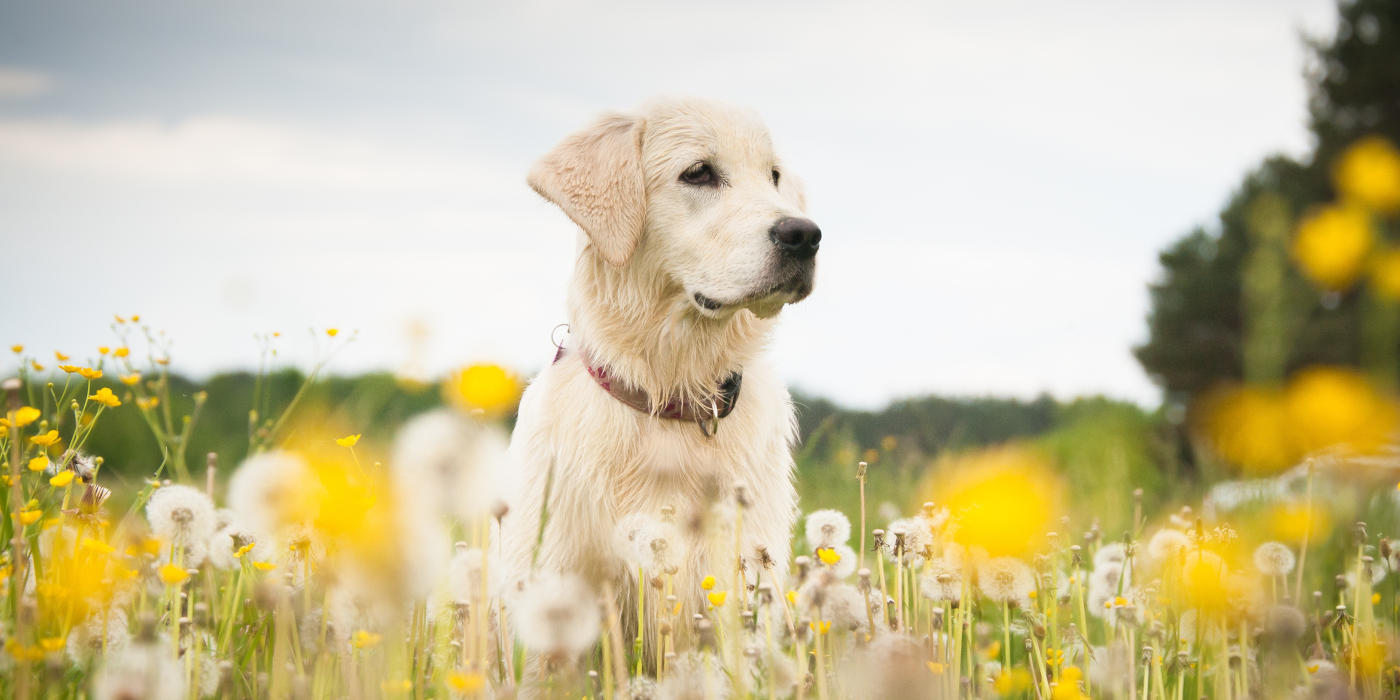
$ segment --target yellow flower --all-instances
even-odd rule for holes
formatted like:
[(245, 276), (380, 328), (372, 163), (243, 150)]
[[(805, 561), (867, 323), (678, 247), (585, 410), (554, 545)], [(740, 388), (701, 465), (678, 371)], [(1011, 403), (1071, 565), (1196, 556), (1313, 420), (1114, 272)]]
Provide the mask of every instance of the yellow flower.
[(59, 369), (69, 374), (78, 372), (80, 368), (74, 365), (62, 364), (58, 364)]
[(127, 386), (133, 386), (139, 383), (141, 379), (141, 375), (138, 373), (133, 373), (131, 374), (120, 377), (120, 381)]
[(106, 355), (110, 352), (110, 348), (107, 346), (98, 346), (98, 350), (101, 355)]
[(181, 584), (189, 578), (189, 574), (187, 570), (173, 564), (166, 564), (159, 568), (159, 576), (164, 583), (171, 586)]
[(945, 668), (944, 664), (937, 662), (930, 661), (925, 663), (930, 671), (931, 672), (936, 675), (944, 674)]
[(1371, 605), (1378, 605), (1381, 601), (1381, 593), (1373, 593), (1371, 597)]
[(797, 594), (796, 590), (791, 589), (787, 591), (786, 597), (789, 603), (795, 605), (797, 600)]
[(1305, 274), (1317, 285), (1328, 290), (1341, 291), (1350, 287), (1360, 273), (1374, 237), (1370, 220), (1365, 211), (1354, 207), (1329, 205), (1308, 216), (1300, 223), (1293, 242), (1292, 253)]
[(1082, 671), (1076, 666), (1069, 666), (1062, 670), (1058, 681), (1051, 693), (1050, 700), (1088, 700), (1088, 696), (1082, 692), (1079, 685), (1083, 677)]
[(52, 446), (59, 438), (59, 434), (57, 430), (50, 430), (46, 433), (33, 436), (28, 439), (32, 443), (44, 447)]
[(1382, 447), (1400, 422), (1400, 411), (1392, 401), (1378, 393), (1362, 375), (1352, 370), (1330, 367), (1315, 367), (1301, 370), (1290, 382), (1285, 396), (1289, 435), (1303, 455), (1330, 448), (1341, 448), (1353, 453), (1372, 453)]
[(1009, 671), (1002, 670), (994, 682), (994, 689), (1000, 696), (1008, 696), (1022, 693), (1030, 687), (1031, 679), (1029, 672), (1020, 668)]
[(250, 543), (240, 547), (233, 555), (234, 558), (241, 558), (245, 554), (250, 551), (255, 547), (255, 543)]
[(707, 594), (707, 598), (712, 606), (717, 607), (721, 607), (725, 604), (727, 597), (727, 591), (712, 591)]
[(336, 337), (339, 332), (337, 328), (328, 328), (325, 333), (330, 337)]
[(809, 628), (815, 633), (823, 635), (829, 633), (832, 624), (831, 621), (820, 621), (809, 622)]
[(113, 316), (117, 324), (122, 324), (126, 323), (126, 319), (125, 319), (119, 315), (114, 314)]
[(935, 490), (952, 515), (952, 540), (967, 547), (984, 549), (991, 557), (1026, 557), (1053, 527), (1054, 520), (1059, 515), (1062, 487), (1050, 463), (1042, 456), (1026, 447), (1008, 446), (978, 451), (943, 459), (932, 477), (938, 485)]
[(1393, 247), (1377, 250), (1372, 256), (1370, 266), (1370, 278), (1371, 288), (1381, 297), (1391, 301), (1400, 301), (1400, 250)]
[(19, 521), (25, 526), (30, 525), (38, 521), (42, 516), (42, 510), (24, 510), (19, 513)]
[(1369, 136), (1356, 141), (1333, 163), (1332, 178), (1343, 198), (1376, 212), (1393, 213), (1400, 211), (1400, 152), (1383, 137)]
[(116, 549), (107, 543), (88, 537), (84, 537), (79, 545), (88, 550), (103, 554), (112, 554), (116, 552)]
[(136, 323), (134, 322), (139, 322), (141, 318), (139, 314), (133, 314), (130, 318), (131, 322)]
[(37, 360), (31, 360), (30, 364), (35, 372), (41, 372), (45, 370), (45, 366), (40, 364)]
[(460, 671), (452, 671), (448, 676), (447, 680), (450, 688), (455, 692), (465, 694), (471, 694), (479, 692), (485, 688), (485, 679), (483, 675), (479, 673), (468, 673)]
[(67, 469), (50, 478), (49, 482), (51, 486), (59, 488), (65, 487), (73, 481), (75, 474), (71, 469)]
[(137, 397), (136, 402), (139, 409), (148, 410), (155, 408), (159, 403), (159, 398), (154, 396), (144, 399)]
[(352, 638), (352, 646), (357, 649), (371, 648), (381, 642), (382, 636), (362, 629), (355, 632)]
[(816, 550), (819, 560), (824, 564), (829, 565), (833, 565), (837, 563), (841, 560), (841, 555), (832, 548), (820, 548)]
[(27, 467), (30, 471), (37, 472), (41, 472), (47, 469), (49, 462), (47, 456), (41, 455), (28, 461)]
[(11, 350), (15, 353), (18, 354), (23, 352), (24, 346), (21, 344), (16, 344), (11, 346)]
[(1196, 549), (1184, 553), (1179, 571), (1170, 572), (1180, 577), (1176, 589), (1180, 593), (1179, 600), (1184, 609), (1195, 609), (1207, 614), (1223, 612), (1229, 604), (1231, 595), (1227, 584), (1230, 570), (1224, 559), (1212, 552)]
[(48, 637), (40, 640), (39, 646), (47, 653), (54, 653), (64, 649), (67, 640), (63, 637)]
[(712, 575), (707, 575), (702, 579), (701, 586), (702, 590), (710, 591), (716, 584), (716, 578)]
[(276, 563), (254, 561), (252, 563), (255, 568), (261, 571), (270, 571), (276, 568)]
[(32, 423), (41, 416), (41, 411), (36, 408), (28, 406), (24, 406), (14, 411), (14, 427), (18, 428), (22, 428)]
[(115, 349), (113, 353), (115, 357), (120, 358), (125, 358), (129, 356), (129, 348), (122, 346)]
[(101, 378), (103, 375), (103, 371), (99, 369), (80, 367), (76, 372), (86, 379), (91, 380)]
[(489, 416), (499, 416), (515, 406), (521, 391), (521, 384), (514, 374), (499, 365), (477, 364), (453, 373), (444, 388), (448, 401), (462, 410), (474, 413), (479, 412)]
[(55, 350), (54, 353), (56, 360), (60, 362), (65, 362), (69, 360), (70, 356), (64, 354), (59, 351)]
[(354, 434), (339, 438), (338, 437), (335, 441), (338, 446), (350, 448), (355, 446), (361, 437), (361, 434)]
[(121, 405), (121, 401), (114, 395), (110, 388), (102, 387), (94, 394), (87, 397), (112, 409)]

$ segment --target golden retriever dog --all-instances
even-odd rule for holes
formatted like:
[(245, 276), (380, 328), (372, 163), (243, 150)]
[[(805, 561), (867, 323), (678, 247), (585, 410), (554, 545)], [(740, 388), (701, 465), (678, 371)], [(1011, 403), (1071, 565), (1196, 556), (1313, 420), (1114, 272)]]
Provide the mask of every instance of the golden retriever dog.
[(762, 121), (748, 111), (696, 98), (653, 101), (635, 114), (609, 114), (560, 143), (533, 167), (528, 184), (567, 215), (581, 230), (568, 301), (569, 334), (554, 362), (535, 378), (524, 394), (510, 448), (507, 506), (500, 534), (507, 600), (543, 576), (577, 575), (597, 599), (610, 593), (635, 630), (639, 582), (643, 583), (648, 649), (655, 649), (659, 615), (673, 622), (672, 643), (683, 645), (691, 614), (706, 605), (701, 580), (713, 574), (732, 602), (754, 594), (755, 583), (783, 589), (796, 507), (791, 450), (797, 430), (790, 396), (762, 351), (781, 309), (811, 293), (821, 232), (805, 214), (803, 191), (775, 153)]

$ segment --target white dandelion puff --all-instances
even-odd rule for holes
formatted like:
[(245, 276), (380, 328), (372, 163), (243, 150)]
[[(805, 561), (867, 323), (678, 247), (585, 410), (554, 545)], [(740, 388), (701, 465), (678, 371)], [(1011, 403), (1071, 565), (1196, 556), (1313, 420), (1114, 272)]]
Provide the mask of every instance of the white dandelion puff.
[(1028, 601), (1036, 586), (1034, 572), (1024, 561), (1010, 557), (1000, 557), (984, 560), (977, 565), (977, 578), (978, 588), (984, 596), (995, 602), (1015, 602), (1020, 603)]
[(1266, 576), (1281, 576), (1286, 575), (1294, 569), (1296, 562), (1295, 556), (1290, 548), (1280, 542), (1266, 542), (1261, 544), (1254, 550), (1253, 559), (1256, 568)]
[(523, 644), (531, 650), (553, 656), (572, 657), (587, 651), (598, 637), (601, 618), (596, 598), (583, 581), (575, 576), (543, 576), (528, 585), (518, 599), (515, 618), (518, 634)]
[(1164, 528), (1155, 532), (1149, 540), (1147, 546), (1147, 554), (1150, 559), (1159, 563), (1176, 556), (1191, 544), (1189, 536), (1180, 530), (1172, 528)]
[(1102, 566), (1107, 563), (1112, 563), (1123, 564), (1128, 558), (1128, 550), (1126, 544), (1119, 542), (1113, 542), (1100, 547), (1094, 557), (1094, 565), (1096, 568)]
[(961, 548), (955, 545), (946, 548), (942, 554), (931, 559), (921, 571), (920, 578), (920, 590), (923, 596), (932, 601), (958, 603), (961, 599), (966, 564)]
[(168, 655), (169, 645), (141, 644), (107, 655), (93, 682), (92, 697), (96, 700), (124, 700), (128, 698), (144, 698), (148, 700), (179, 700), (187, 696), (184, 668), (182, 664)]
[(840, 511), (829, 509), (814, 511), (807, 516), (805, 522), (805, 532), (808, 546), (815, 550), (821, 548), (829, 548), (845, 544), (850, 540), (851, 526), (848, 518)]
[(177, 548), (183, 548), (185, 556), (180, 560), (183, 565), (195, 567), (202, 563), (207, 551), (207, 543), (214, 533), (216, 522), (214, 502), (202, 491), (186, 485), (172, 485), (159, 488), (151, 496), (146, 508), (146, 516), (154, 535)]
[(727, 700), (730, 696), (730, 684), (722, 663), (715, 654), (690, 651), (680, 655), (668, 665), (665, 679), (659, 683), (657, 697), (663, 700)]
[(306, 462), (295, 454), (283, 451), (271, 451), (255, 455), (243, 461), (233, 473), (228, 484), (228, 503), (240, 521), (258, 532), (280, 534), (288, 528), (298, 525), (300, 520), (315, 514), (302, 512), (304, 503), (314, 502), (315, 498), (308, 498), (307, 489), (321, 488), (319, 482)]
[[(248, 528), (235, 520), (218, 529), (211, 538), (208, 547), (208, 562), (217, 569), (223, 571), (241, 567), (240, 558), (251, 557), (250, 561), (271, 561), (274, 555), (273, 549), (267, 537)], [(251, 544), (251, 549), (241, 551)]]
[(433, 515), (470, 523), (487, 514), (498, 496), (494, 475), (505, 462), (508, 441), (502, 429), (496, 424), (473, 419), (450, 409), (438, 409), (418, 415), (407, 422), (396, 436), (391, 461), (393, 478), (399, 493), (412, 494), (413, 508), (428, 510)]
[(627, 564), (633, 573), (639, 568), (649, 572), (660, 572), (684, 558), (679, 551), (673, 551), (679, 539), (672, 526), (643, 513), (634, 513), (620, 519), (614, 529), (613, 542), (615, 554)]

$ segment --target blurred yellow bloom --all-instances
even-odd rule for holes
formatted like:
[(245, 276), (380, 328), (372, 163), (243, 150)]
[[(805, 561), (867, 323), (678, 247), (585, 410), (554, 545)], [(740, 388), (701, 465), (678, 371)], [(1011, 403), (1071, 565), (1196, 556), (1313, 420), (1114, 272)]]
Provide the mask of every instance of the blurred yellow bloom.
[(32, 423), (42, 415), (40, 410), (36, 408), (28, 406), (24, 406), (14, 411), (14, 427), (22, 428)]
[(355, 446), (361, 437), (361, 434), (355, 434), (335, 439), (336, 444), (342, 447), (347, 447), (347, 448)]
[(1333, 181), (1343, 198), (1376, 212), (1393, 213), (1400, 211), (1400, 151), (1383, 137), (1371, 136), (1356, 141), (1334, 162), (1332, 170)]
[(829, 565), (833, 565), (837, 563), (841, 560), (841, 555), (832, 548), (819, 548), (816, 552), (819, 559), (823, 564)]
[(371, 648), (381, 642), (382, 636), (362, 629), (355, 632), (352, 638), (352, 644), (354, 648), (359, 649)]
[(41, 364), (36, 360), (31, 360), (30, 364), (34, 371), (40, 372), (45, 370), (45, 366)]
[(88, 550), (102, 554), (112, 554), (116, 552), (116, 549), (107, 543), (88, 537), (84, 537), (79, 545)]
[(119, 315), (114, 314), (114, 318), (117, 324), (122, 324), (126, 323), (126, 319), (125, 319)]
[(127, 386), (133, 386), (139, 383), (141, 379), (141, 375), (138, 373), (133, 373), (131, 374), (120, 377), (120, 381)]
[(727, 591), (713, 591), (707, 594), (707, 598), (711, 605), (715, 607), (721, 607), (725, 604), (727, 597)]
[(1007, 696), (1021, 693), (1030, 688), (1031, 677), (1028, 671), (1019, 667), (1009, 672), (1003, 670), (994, 681), (994, 689), (999, 695)]
[(47, 456), (42, 455), (29, 460), (27, 466), (28, 469), (33, 472), (41, 472), (47, 469), (49, 462)]
[(831, 621), (823, 621), (819, 620), (815, 621), (809, 622), (809, 628), (815, 633), (823, 635), (829, 633), (832, 624)]
[(77, 371), (79, 375), (89, 380), (98, 379), (103, 376), (103, 371), (98, 369), (84, 367), (80, 367)]
[(54, 353), (56, 360), (60, 362), (65, 362), (69, 360), (70, 356), (64, 354), (59, 351), (55, 350)]
[(485, 688), (485, 679), (483, 675), (479, 673), (468, 673), (460, 671), (452, 671), (448, 676), (447, 680), (450, 688), (455, 692), (465, 694), (470, 694), (479, 692)]
[(166, 584), (172, 586), (180, 584), (188, 579), (189, 575), (187, 570), (173, 564), (166, 564), (159, 568), (159, 578)]
[(261, 571), (270, 571), (276, 568), (276, 564), (271, 562), (265, 562), (255, 561), (251, 563), (255, 568)]
[(136, 323), (134, 322), (139, 322), (141, 318), (139, 314), (133, 314), (130, 318), (131, 322)]
[(62, 650), (66, 645), (66, 638), (62, 637), (48, 637), (40, 640), (39, 646), (47, 653), (53, 653)]
[(78, 372), (80, 368), (78, 366), (65, 364), (58, 364), (59, 369), (69, 374)]
[(1179, 601), (1185, 608), (1198, 610), (1205, 614), (1216, 614), (1224, 612), (1231, 601), (1227, 581), (1230, 571), (1224, 559), (1212, 552), (1199, 549), (1194, 549), (1184, 553), (1179, 571), (1176, 590), (1180, 593)]
[(115, 357), (120, 358), (124, 358), (128, 357), (129, 353), (129, 348), (123, 346), (115, 349), (113, 353)]
[(934, 490), (952, 515), (952, 539), (965, 547), (982, 549), (991, 557), (1026, 557), (1052, 527), (1059, 513), (1063, 487), (1047, 459), (1029, 448), (1018, 446), (1005, 446), (944, 458), (933, 472), (938, 483)]
[(49, 482), (51, 486), (61, 488), (67, 486), (73, 481), (75, 474), (71, 469), (67, 469), (50, 478)]
[(1303, 454), (1330, 448), (1342, 448), (1355, 453), (1370, 453), (1383, 446), (1400, 422), (1400, 413), (1395, 404), (1374, 389), (1363, 375), (1351, 370), (1331, 367), (1315, 367), (1302, 370), (1291, 380), (1286, 393), (1286, 404), (1290, 434)]
[(98, 350), (101, 355), (106, 355), (110, 352), (110, 348), (107, 346), (98, 346)]
[(1310, 542), (1326, 541), (1332, 530), (1331, 516), (1327, 510), (1317, 505), (1308, 508), (1304, 503), (1285, 503), (1274, 506), (1268, 513), (1267, 524), (1272, 539), (1292, 544), (1301, 544), (1305, 538)]
[(240, 547), (233, 555), (234, 558), (241, 558), (245, 554), (250, 551), (255, 547), (255, 543), (250, 543)]
[(1050, 700), (1088, 700), (1089, 696), (1083, 693), (1080, 688), (1080, 682), (1083, 678), (1083, 672), (1076, 666), (1069, 666), (1063, 670), (1051, 693)]
[(15, 353), (18, 354), (23, 352), (24, 346), (21, 344), (16, 344), (11, 346), (11, 350)]
[(328, 328), (325, 333), (330, 337), (336, 337), (339, 332), (337, 328)]
[(113, 393), (110, 388), (102, 387), (94, 394), (87, 397), (107, 407), (115, 408), (121, 405), (121, 401)]
[(137, 397), (136, 402), (138, 408), (145, 410), (154, 409), (159, 403), (159, 397), (152, 396), (144, 399)]
[(30, 525), (38, 521), (42, 515), (42, 511), (38, 510), (24, 510), (19, 513), (18, 518), (22, 525)]
[(452, 373), (444, 388), (448, 401), (459, 408), (469, 412), (480, 412), (489, 416), (499, 416), (515, 406), (521, 392), (521, 384), (514, 374), (499, 365), (477, 364)]
[(786, 597), (789, 603), (795, 605), (797, 598), (797, 594), (796, 590), (791, 589), (787, 591)]
[(1354, 207), (1329, 205), (1305, 218), (1300, 224), (1293, 242), (1292, 253), (1304, 273), (1317, 285), (1327, 290), (1340, 291), (1350, 288), (1361, 271), (1374, 236), (1370, 219), (1365, 211)]
[(1230, 386), (1209, 392), (1200, 400), (1196, 428), (1220, 457), (1250, 472), (1269, 473), (1287, 468), (1296, 463), (1297, 455), (1288, 438), (1287, 412), (1282, 391), (1240, 386)]
[(57, 430), (48, 430), (48, 432), (30, 437), (29, 441), (34, 444), (45, 447), (52, 446), (59, 438), (59, 434)]
[(701, 586), (702, 590), (708, 591), (714, 588), (716, 581), (715, 577), (712, 575), (707, 575), (702, 579)]
[(1373, 253), (1370, 265), (1370, 279), (1371, 289), (1382, 298), (1392, 301), (1400, 301), (1400, 249), (1388, 247)]

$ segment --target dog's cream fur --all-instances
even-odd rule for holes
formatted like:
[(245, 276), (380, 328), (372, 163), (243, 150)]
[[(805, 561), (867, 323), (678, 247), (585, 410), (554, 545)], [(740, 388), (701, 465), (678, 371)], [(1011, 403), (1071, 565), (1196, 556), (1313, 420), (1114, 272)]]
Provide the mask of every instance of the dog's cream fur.
[[(806, 204), (795, 179), (776, 161), (767, 131), (753, 114), (699, 99), (652, 102), (638, 115), (609, 115), (563, 142), (535, 166), (528, 183), (580, 225), (579, 249), (569, 293), (569, 353), (542, 371), (525, 392), (510, 449), (514, 481), (500, 535), (508, 595), (539, 571), (579, 573), (599, 591), (635, 592), (635, 574), (613, 553), (614, 528), (619, 519), (634, 512), (658, 516), (667, 505), (674, 509), (687, 553), (673, 585), (689, 613), (700, 605), (700, 578), (734, 570), (734, 543), (716, 550), (685, 524), (709, 507), (708, 499), (733, 503), (735, 486), (742, 485), (747, 498), (742, 521), (743, 551), (752, 577), (759, 547), (766, 548), (774, 564), (759, 576), (784, 581), (797, 500), (792, 480), (795, 421), (789, 394), (761, 354), (777, 312), (811, 291), (811, 270), (794, 275), (780, 262), (768, 229), (780, 218), (802, 216)], [(672, 399), (700, 400), (714, 393), (716, 382), (742, 369), (742, 389), (734, 410), (708, 438), (694, 422), (654, 417), (623, 404), (599, 387), (581, 362), (584, 354), (619, 380), (645, 390), (657, 407)], [(715, 188), (682, 183), (680, 174), (701, 160), (713, 164), (722, 181)], [(547, 522), (536, 558), (543, 497), (552, 472)], [(721, 302), (718, 309), (699, 302), (695, 294)]]

